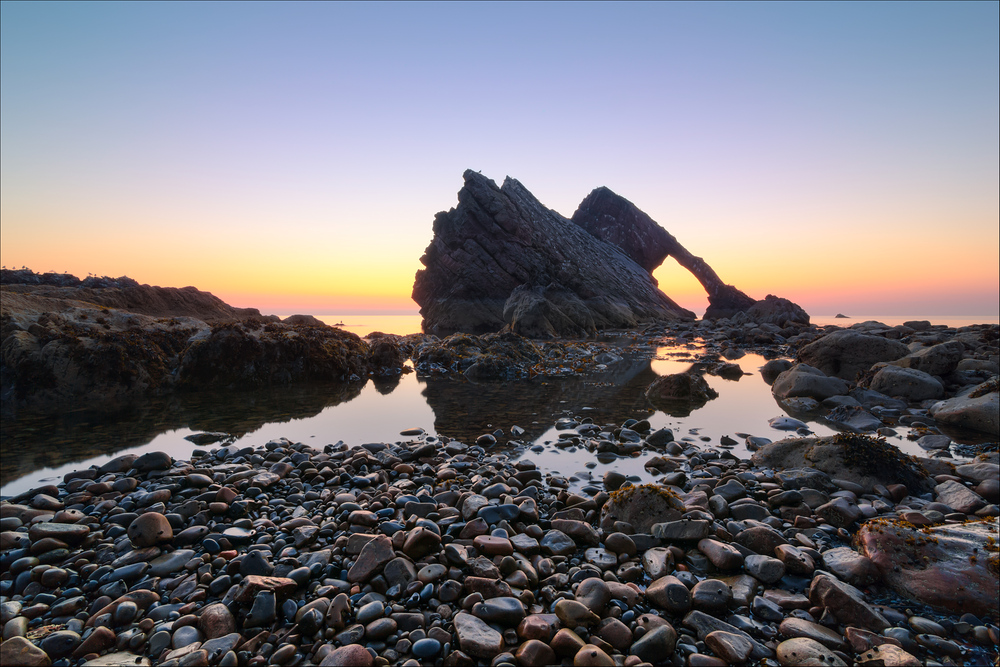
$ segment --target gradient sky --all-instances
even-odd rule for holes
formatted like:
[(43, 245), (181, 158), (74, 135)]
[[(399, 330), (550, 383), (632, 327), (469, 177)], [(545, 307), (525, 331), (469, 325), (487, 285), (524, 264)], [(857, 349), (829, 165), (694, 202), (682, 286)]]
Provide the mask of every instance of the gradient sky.
[[(507, 174), (521, 181), (546, 205), (569, 217), (589, 190), (604, 184), (637, 204), (729, 282), (759, 299), (769, 292), (793, 299), (814, 314), (996, 314), (1000, 297), (1000, 37), (999, 3), (390, 3), (2, 3), (0, 50), (0, 259), (5, 266), (131, 277), (147, 284), (197, 286), (235, 304), (277, 313), (415, 312), (409, 293), (436, 212), (453, 207), (467, 167), (501, 182)], [(656, 273), (666, 294), (700, 313), (707, 303), (702, 288), (670, 259)]]

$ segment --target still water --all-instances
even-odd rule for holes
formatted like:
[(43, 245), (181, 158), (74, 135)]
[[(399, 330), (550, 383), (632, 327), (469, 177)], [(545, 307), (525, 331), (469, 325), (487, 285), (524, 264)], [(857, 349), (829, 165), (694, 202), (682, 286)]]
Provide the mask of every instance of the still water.
[[(404, 335), (421, 332), (422, 319), (418, 312), (404, 315), (316, 315), (318, 319), (330, 325), (340, 325), (345, 331), (349, 331), (363, 337), (375, 331)], [(822, 325), (834, 325), (847, 328), (854, 324), (869, 321), (877, 321), (890, 327), (903, 324), (908, 321), (929, 321), (936, 325), (945, 325), (951, 327), (958, 327), (976, 324), (1000, 324), (1000, 315), (949, 315), (945, 316), (909, 315), (860, 315), (847, 318), (840, 318), (832, 315), (813, 315), (810, 319), (813, 324)], [(281, 318), (288, 317), (284, 313)]]
[[(399, 432), (416, 426), (431, 434), (471, 443), (480, 435), (502, 429), (499, 447), (509, 448), (535, 462), (544, 471), (573, 477), (574, 488), (599, 480), (609, 468), (648, 481), (654, 478), (642, 466), (653, 453), (601, 462), (585, 449), (559, 447), (555, 420), (568, 416), (592, 419), (595, 424), (620, 424), (628, 418), (648, 419), (654, 428), (670, 427), (678, 439), (689, 439), (703, 446), (719, 446), (724, 435), (738, 442), (727, 449), (742, 459), (751, 456), (744, 443), (747, 434), (777, 440), (790, 434), (770, 427), (767, 420), (784, 414), (758, 371), (766, 359), (751, 353), (736, 361), (745, 373), (736, 381), (708, 375), (704, 377), (720, 396), (687, 416), (677, 417), (652, 409), (643, 392), (657, 376), (687, 371), (701, 347), (695, 343), (677, 347), (659, 347), (631, 353), (602, 370), (581, 376), (543, 377), (509, 383), (474, 383), (462, 377), (425, 377), (409, 371), (397, 379), (348, 385), (301, 385), (246, 392), (233, 391), (179, 394), (151, 400), (114, 415), (72, 411), (55, 417), (21, 414), (2, 423), (3, 456), (0, 460), (0, 495), (15, 495), (61, 477), (72, 470), (99, 465), (125, 452), (165, 451), (175, 458), (187, 459), (196, 446), (184, 438), (198, 432), (227, 433), (226, 442), (255, 446), (283, 437), (319, 448), (340, 441), (355, 446), (371, 442), (393, 442), (403, 439)], [(906, 438), (907, 428), (888, 440), (907, 454), (928, 454)], [(815, 435), (829, 435), (836, 431), (819, 421), (808, 424)], [(955, 442), (966, 442), (961, 435), (951, 434)]]

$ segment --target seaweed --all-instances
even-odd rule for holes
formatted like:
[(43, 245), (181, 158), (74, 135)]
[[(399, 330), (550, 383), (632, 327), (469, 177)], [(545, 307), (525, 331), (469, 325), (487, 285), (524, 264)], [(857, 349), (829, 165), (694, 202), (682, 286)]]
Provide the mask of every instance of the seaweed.
[(978, 386), (978, 387), (968, 394), (968, 398), (977, 398), (992, 393), (1000, 391), (1000, 378), (995, 376), (989, 380)]
[(913, 457), (902, 454), (897, 448), (887, 443), (884, 438), (857, 434), (840, 433), (832, 437), (834, 442), (845, 446), (844, 461), (853, 468), (867, 475), (896, 480), (912, 490), (920, 489), (926, 486), (929, 475), (920, 463)]

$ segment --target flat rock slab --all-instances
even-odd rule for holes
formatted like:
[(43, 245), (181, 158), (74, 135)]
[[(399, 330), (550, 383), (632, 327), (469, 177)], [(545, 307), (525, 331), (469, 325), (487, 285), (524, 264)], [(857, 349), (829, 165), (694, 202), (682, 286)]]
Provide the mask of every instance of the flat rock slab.
[(393, 549), (391, 540), (385, 535), (379, 535), (365, 544), (357, 559), (350, 569), (347, 576), (348, 581), (354, 583), (367, 581), (377, 570), (396, 557)]
[(884, 582), (899, 594), (937, 608), (955, 612), (989, 616), (996, 614), (998, 578), (997, 542), (1000, 537), (1000, 526), (995, 518), (958, 524), (947, 524), (919, 528), (903, 521), (874, 520), (864, 523), (854, 539), (860, 553), (871, 559), (881, 572)]
[(34, 524), (30, 527), (28, 532), (29, 538), (33, 543), (45, 538), (52, 538), (66, 543), (70, 545), (78, 545), (90, 532), (90, 526), (83, 524), (69, 524), (49, 522), (42, 522)]
[(865, 602), (863, 594), (856, 588), (829, 575), (817, 573), (813, 578), (809, 590), (809, 600), (815, 605), (823, 607), (828, 610), (844, 625), (853, 625), (880, 632), (891, 625), (882, 614)]
[(460, 648), (471, 656), (489, 660), (501, 652), (504, 644), (503, 636), (483, 621), (470, 614), (462, 612), (456, 615), (454, 619), (454, 625)]
[(124, 665), (139, 667), (148, 667), (152, 664), (149, 658), (125, 651), (119, 651), (98, 657), (83, 663), (83, 667), (120, 667)]

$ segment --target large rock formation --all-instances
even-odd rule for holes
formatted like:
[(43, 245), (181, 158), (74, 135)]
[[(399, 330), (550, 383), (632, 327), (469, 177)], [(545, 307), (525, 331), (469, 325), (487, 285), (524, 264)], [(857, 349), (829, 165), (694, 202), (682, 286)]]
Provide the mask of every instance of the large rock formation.
[(731, 285), (726, 285), (706, 262), (687, 251), (676, 239), (632, 203), (604, 187), (591, 192), (570, 220), (545, 207), (517, 181), (508, 177), (501, 187), (477, 172), (466, 171), (457, 208), (436, 215), (433, 239), (421, 260), (426, 268), (417, 272), (412, 298), (421, 306), (425, 331), (437, 333), (495, 331), (505, 327), (528, 337), (591, 335), (601, 328), (630, 328), (643, 321), (689, 319), (694, 317), (662, 293), (651, 273), (669, 255), (694, 274), (707, 291), (710, 305), (705, 318), (728, 317), (783, 326), (791, 322), (808, 323), (808, 314), (791, 302), (771, 296), (758, 302)]
[(726, 317), (745, 311), (755, 304), (755, 300), (733, 286), (725, 284), (717, 274), (702, 258), (694, 256), (670, 234), (631, 202), (605, 187), (601, 187), (592, 191), (581, 203), (572, 217), (572, 221), (598, 238), (618, 246), (630, 257), (650, 273), (654, 270), (669, 256), (693, 274), (708, 293), (710, 306), (706, 314), (707, 319)]
[(617, 246), (598, 239), (563, 216), (545, 207), (515, 179), (507, 178), (501, 187), (477, 172), (466, 170), (457, 208), (437, 214), (434, 223), (434, 237), (421, 260), (426, 268), (417, 272), (412, 297), (421, 307), (426, 332), (464, 331), (469, 332), (495, 331), (505, 327), (530, 338), (593, 334), (598, 328), (627, 328), (649, 320), (693, 319), (693, 315), (658, 290), (652, 276)]
[(356, 335), (323, 324), (314, 318), (299, 315), (281, 323), (276, 316), (261, 316), (258, 310), (233, 308), (215, 296), (192, 287), (179, 289), (140, 285), (129, 278), (80, 280), (66, 274), (35, 274), (28, 270), (2, 271), (0, 293), (0, 409), (5, 415), (20, 407), (56, 412), (70, 407), (116, 408), (140, 398), (180, 389), (261, 387), (303, 381), (351, 382), (371, 376), (378, 379), (402, 373), (402, 356), (392, 354), (392, 342), (380, 341), (377, 351)]
[(724, 283), (715, 271), (701, 258), (693, 255), (670, 234), (631, 202), (605, 187), (601, 187), (592, 191), (582, 202), (572, 217), (572, 221), (598, 238), (616, 245), (647, 271), (652, 272), (668, 257), (672, 257), (683, 267), (690, 271), (706, 290), (710, 303), (703, 318), (708, 319), (732, 318), (740, 314), (742, 320), (784, 326), (790, 322), (807, 324), (810, 318), (801, 307), (787, 300), (769, 295), (763, 300), (757, 301), (735, 287)]

